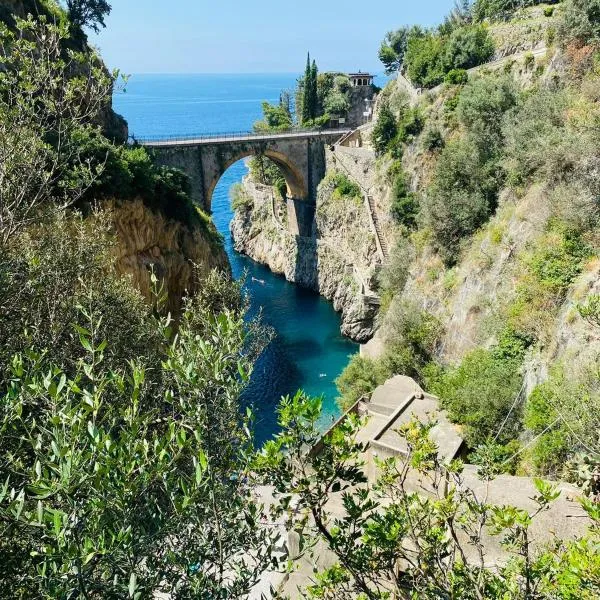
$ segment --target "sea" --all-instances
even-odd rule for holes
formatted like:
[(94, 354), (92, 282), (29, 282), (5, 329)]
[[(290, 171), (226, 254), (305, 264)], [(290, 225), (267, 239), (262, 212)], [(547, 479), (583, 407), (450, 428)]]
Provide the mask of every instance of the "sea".
[[(350, 356), (358, 351), (358, 346), (340, 334), (340, 315), (335, 312), (331, 304), (316, 293), (288, 282), (282, 277), (234, 250), (229, 227), (233, 215), (230, 204), (230, 188), (244, 177), (248, 170), (243, 160), (229, 167), (221, 178), (213, 196), (212, 215), (215, 225), (224, 238), (226, 251), (236, 278), (245, 276), (245, 289), (251, 301), (250, 318), (260, 314), (264, 324), (272, 328), (274, 338), (256, 363), (251, 380), (243, 395), (243, 403), (252, 407), (255, 413), (255, 434), (257, 443), (262, 443), (277, 432), (277, 407), (281, 398), (302, 389), (308, 395), (323, 398), (323, 412), (320, 425), (325, 430), (339, 415), (335, 380), (347, 364)], [(283, 89), (294, 89), (298, 76), (294, 74), (214, 74), (180, 75), (141, 74), (131, 76), (124, 91), (120, 90), (114, 95), (114, 109), (128, 120), (130, 134), (139, 138), (162, 136), (188, 136), (196, 134), (242, 132), (251, 130), (253, 123), (262, 117), (262, 101), (277, 102)]]

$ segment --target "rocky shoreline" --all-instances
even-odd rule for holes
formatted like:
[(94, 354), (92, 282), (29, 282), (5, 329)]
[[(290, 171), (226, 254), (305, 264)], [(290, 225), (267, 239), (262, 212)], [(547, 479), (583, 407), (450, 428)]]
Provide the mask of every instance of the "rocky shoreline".
[(368, 290), (376, 258), (376, 246), (368, 225), (366, 210), (361, 204), (332, 198), (333, 189), (325, 181), (319, 190), (312, 235), (308, 237), (294, 236), (285, 227), (285, 212), (282, 199), (274, 199), (272, 187), (256, 184), (250, 177), (245, 177), (242, 190), (249, 202), (237, 208), (230, 226), (235, 249), (256, 261), (267, 266), (275, 273), (282, 274), (289, 281), (315, 291), (332, 302), (335, 310), (341, 313), (341, 333), (357, 342), (366, 342), (374, 335), (378, 307)]

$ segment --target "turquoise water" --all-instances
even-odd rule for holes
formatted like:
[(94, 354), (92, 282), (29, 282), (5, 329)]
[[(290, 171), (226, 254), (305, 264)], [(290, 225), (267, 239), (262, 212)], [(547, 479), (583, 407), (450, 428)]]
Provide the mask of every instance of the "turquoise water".
[[(281, 397), (301, 389), (311, 395), (324, 397), (323, 427), (340, 414), (335, 402), (336, 392), (334, 381), (348, 362), (348, 356), (357, 351), (357, 345), (340, 335), (340, 318), (331, 305), (317, 294), (289, 283), (282, 277), (233, 250), (229, 227), (232, 216), (228, 190), (248, 172), (241, 160), (228, 169), (221, 179), (214, 193), (212, 205), (214, 222), (225, 239), (225, 245), (235, 277), (239, 277), (247, 270), (246, 287), (251, 299), (251, 315), (262, 310), (263, 321), (275, 330), (275, 338), (258, 361), (250, 384), (244, 395), (244, 400), (256, 410), (257, 440), (262, 442), (276, 431), (276, 406)], [(115, 94), (114, 108), (128, 120), (131, 133), (139, 137), (239, 131), (247, 131), (261, 115), (261, 101), (277, 102), (281, 88), (294, 88), (296, 76), (287, 74), (271, 75), (140, 75), (131, 77), (126, 92)], [(264, 280), (264, 285), (251, 279)]]

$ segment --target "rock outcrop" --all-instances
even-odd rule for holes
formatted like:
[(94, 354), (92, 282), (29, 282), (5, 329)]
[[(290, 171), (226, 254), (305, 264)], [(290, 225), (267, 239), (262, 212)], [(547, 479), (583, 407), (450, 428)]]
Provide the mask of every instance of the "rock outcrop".
[(375, 242), (371, 231), (365, 206), (361, 198), (347, 198), (336, 196), (331, 182), (326, 178), (319, 188), (312, 234), (308, 237), (294, 236), (288, 232), (283, 201), (275, 197), (272, 188), (257, 184), (248, 177), (244, 180), (243, 189), (247, 202), (236, 210), (231, 228), (235, 249), (268, 266), (274, 272), (282, 274), (290, 281), (318, 292), (333, 303), (335, 309), (342, 314), (341, 333), (359, 342), (367, 341), (373, 334), (378, 305), (370, 290), (370, 283), (378, 260)]
[(182, 298), (188, 293), (193, 293), (201, 284), (203, 276), (207, 274), (214, 268), (227, 271), (229, 267), (228, 259), (217, 232), (211, 229), (213, 225), (195, 224), (184, 224), (180, 222), (166, 219), (163, 215), (148, 208), (140, 198), (131, 201), (108, 204), (112, 209), (114, 225), (117, 239), (117, 269), (122, 273), (131, 276), (134, 283), (146, 298), (151, 299), (151, 277), (152, 270), (163, 284), (168, 295), (168, 309), (176, 316), (181, 308)]

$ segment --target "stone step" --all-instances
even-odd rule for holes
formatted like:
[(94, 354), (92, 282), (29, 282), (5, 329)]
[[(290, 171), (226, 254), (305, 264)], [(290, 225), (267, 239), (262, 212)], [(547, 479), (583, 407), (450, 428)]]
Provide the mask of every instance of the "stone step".
[(391, 416), (396, 408), (392, 405), (386, 405), (370, 402), (367, 405), (367, 410), (369, 414), (375, 414), (383, 416)]

